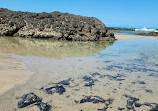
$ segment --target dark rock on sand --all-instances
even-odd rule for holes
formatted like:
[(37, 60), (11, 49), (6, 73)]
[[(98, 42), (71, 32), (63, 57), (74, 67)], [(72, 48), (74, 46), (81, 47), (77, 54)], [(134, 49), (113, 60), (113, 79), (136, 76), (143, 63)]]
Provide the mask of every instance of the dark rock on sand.
[(70, 78), (66, 80), (64, 80), (59, 82), (58, 84), (66, 85), (70, 85), (70, 82), (68, 82), (72, 79)]
[(81, 78), (85, 80), (83, 81), (89, 81), (93, 80), (93, 78), (89, 76), (84, 76)]
[(145, 92), (149, 93), (153, 93), (153, 91), (149, 89), (145, 89)]
[(148, 111), (158, 111), (158, 104), (156, 103), (147, 103), (147, 102), (143, 104), (143, 105), (153, 108)]
[(110, 75), (101, 75), (100, 78), (107, 77), (111, 80), (119, 81), (126, 80), (123, 78), (120, 77), (126, 77), (126, 76), (122, 74), (118, 74), (114, 76)]
[(151, 111), (158, 111), (158, 104), (155, 104), (157, 105), (153, 108), (149, 110)]
[(18, 107), (21, 108), (25, 107), (29, 105), (37, 102), (41, 102), (42, 100), (42, 99), (38, 97), (38, 96), (33, 93), (28, 93), (30, 94), (26, 94), (21, 97), (22, 99), (22, 100), (18, 102)]
[(121, 110), (125, 110), (125, 108), (118, 107), (118, 110), (123, 111)]
[(122, 66), (114, 65), (109, 65), (111, 66), (107, 66), (107, 67), (103, 69), (108, 70), (110, 70), (111, 71), (116, 69), (119, 70), (117, 69), (121, 70), (124, 68)]
[(113, 33), (108, 32), (105, 25), (98, 19), (93, 17), (84, 17), (82, 16), (65, 13), (58, 12), (46, 13), (47, 12), (37, 13), (24, 12), (18, 11), (19, 12), (8, 10), (9, 9), (0, 8), (0, 36), (16, 36), (20, 37), (39, 38), (52, 38), (56, 40), (64, 40), (83, 41), (103, 41), (114, 42), (115, 38)]
[(55, 85), (57, 86), (50, 87), (45, 89), (45, 91), (49, 94), (57, 93), (62, 94), (67, 91), (66, 90), (62, 85)]
[(84, 103), (88, 102), (95, 103), (105, 103), (105, 101), (102, 97), (98, 96), (87, 96), (79, 101), (81, 102), (79, 103)]
[(91, 76), (97, 76), (102, 75), (100, 73), (96, 72), (94, 73), (92, 73)]
[(131, 82), (134, 84), (144, 84), (142, 85), (147, 84), (143, 81), (137, 81), (135, 82)]
[(101, 108), (97, 110), (102, 111), (107, 111), (107, 109), (108, 109), (110, 104), (112, 104), (114, 100), (112, 99), (107, 99), (109, 100), (105, 100), (105, 107), (101, 109)]
[(107, 61), (109, 60), (103, 62), (108, 63), (112, 61)]
[(139, 106), (143, 105), (137, 102), (136, 101), (134, 105), (136, 106), (134, 107), (141, 107)]
[(95, 79), (93, 80), (89, 81), (91, 82), (85, 83), (84, 87), (85, 86), (87, 87), (91, 87), (96, 84), (93, 84), (98, 80)]
[[(83, 80), (89, 83), (85, 83), (84, 87), (85, 86), (88, 87), (92, 87), (97, 80), (92, 78), (92, 77), (85, 75), (87, 76), (83, 76), (82, 79), (85, 79)], [(100, 74), (96, 72), (97, 73), (93, 73), (90, 75), (94, 76)]]
[(130, 98), (127, 100), (127, 104), (126, 107), (130, 110), (134, 110), (134, 106), (135, 102), (139, 100), (139, 99), (126, 94), (124, 95), (126, 98)]
[(46, 103), (41, 102), (37, 104), (35, 104), (39, 107), (40, 111), (50, 111), (51, 109), (51, 105), (50, 105)]

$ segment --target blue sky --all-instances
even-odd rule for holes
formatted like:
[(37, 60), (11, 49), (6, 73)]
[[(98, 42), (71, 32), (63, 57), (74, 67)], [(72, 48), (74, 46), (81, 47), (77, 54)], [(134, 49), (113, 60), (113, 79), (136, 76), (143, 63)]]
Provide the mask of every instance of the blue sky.
[(18, 11), (42, 12), (51, 12), (55, 11), (66, 12), (73, 14), (86, 16), (95, 17), (99, 18), (106, 26), (127, 27), (132, 27), (141, 28), (145, 26), (145, 27), (150, 28), (158, 28), (158, 13), (157, 15), (158, 9), (158, 0), (0, 0), (0, 7), (3, 8), (7, 8), (11, 10)]

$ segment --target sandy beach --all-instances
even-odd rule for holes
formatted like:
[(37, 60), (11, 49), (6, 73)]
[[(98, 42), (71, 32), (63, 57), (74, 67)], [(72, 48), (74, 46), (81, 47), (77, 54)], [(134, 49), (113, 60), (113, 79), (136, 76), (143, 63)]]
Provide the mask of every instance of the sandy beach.
[(119, 40), (123, 40), (134, 39), (147, 38), (154, 39), (158, 39), (158, 36), (148, 36), (134, 35), (115, 35), (116, 39)]
[(26, 70), (26, 69), (22, 63), (21, 64), (20, 60), (17, 59), (12, 57), (8, 54), (2, 54), (1, 52), (0, 57), (0, 87), (1, 91), (0, 89), (0, 94), (2, 94), (6, 92), (8, 90), (12, 88), (16, 85), (22, 84), (26, 82), (33, 73), (30, 72)]

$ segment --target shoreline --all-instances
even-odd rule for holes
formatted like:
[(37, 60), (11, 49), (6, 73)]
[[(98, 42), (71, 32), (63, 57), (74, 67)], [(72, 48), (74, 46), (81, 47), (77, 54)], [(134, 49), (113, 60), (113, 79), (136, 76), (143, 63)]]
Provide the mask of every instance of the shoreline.
[(8, 91), (13, 88), (17, 85), (19, 85), (23, 84), (30, 79), (30, 78), (33, 74), (33, 73), (29, 71), (25, 68), (24, 64), (22, 64), (20, 60), (12, 57), (11, 55), (7, 54), (5, 54), (1, 53), (0, 56), (0, 86), (1, 90), (0, 91), (0, 95), (2, 95)]
[(158, 36), (148, 36), (134, 35), (119, 35), (115, 34), (116, 39), (119, 40), (123, 40), (136, 39), (147, 38), (154, 39), (158, 39)]

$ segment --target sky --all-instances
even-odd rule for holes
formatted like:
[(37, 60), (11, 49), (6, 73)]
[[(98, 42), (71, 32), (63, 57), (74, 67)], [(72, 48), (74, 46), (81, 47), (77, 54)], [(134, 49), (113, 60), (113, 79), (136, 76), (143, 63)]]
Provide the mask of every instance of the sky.
[(57, 11), (70, 13), (72, 14), (98, 18), (108, 27), (114, 27), (141, 28), (145, 27), (150, 28), (157, 28), (158, 30), (158, 0), (0, 0), (0, 8), (5, 8), (16, 11), (20, 11), (39, 12), (50, 12)]

